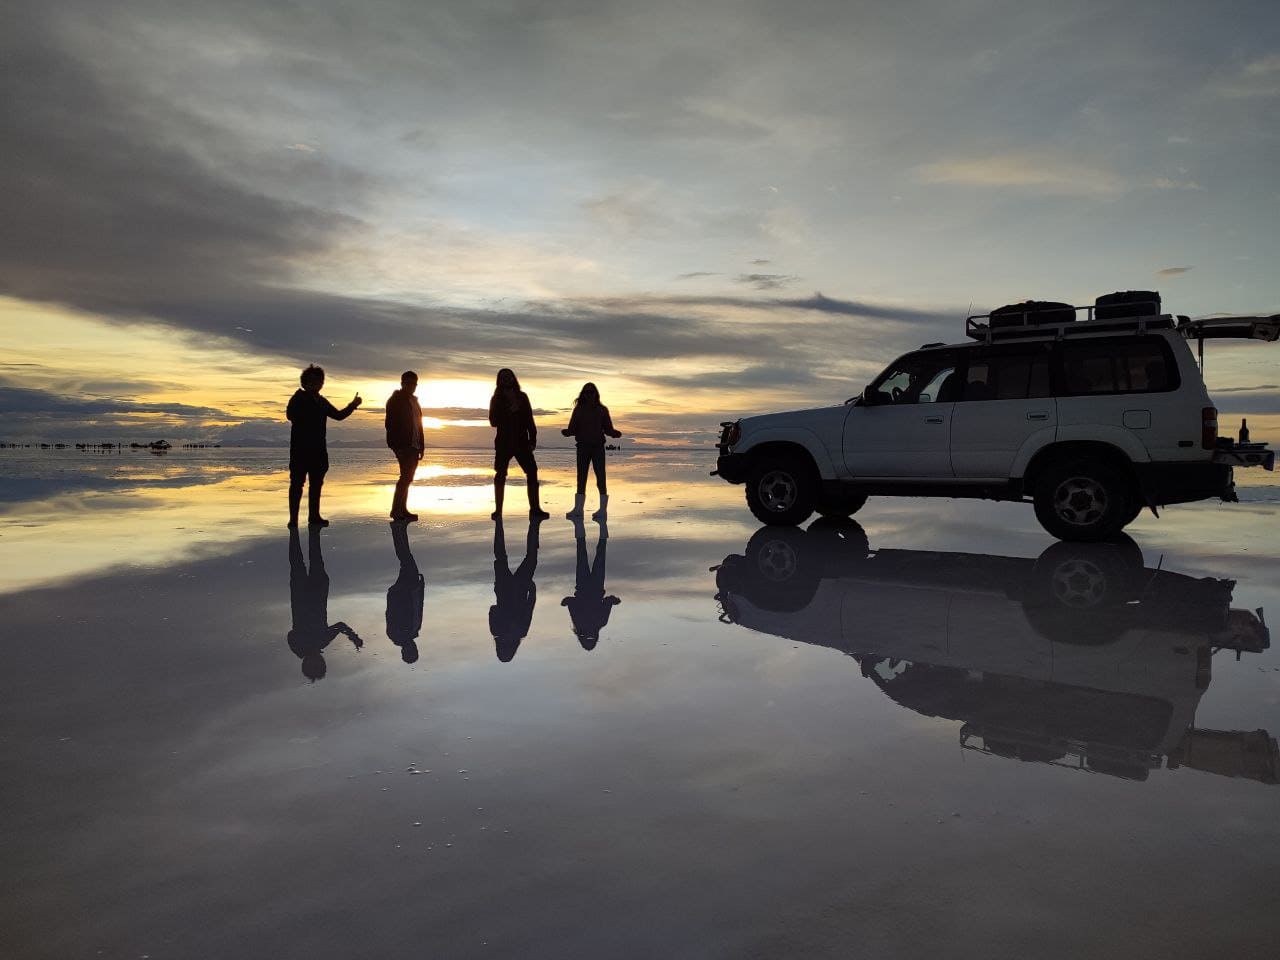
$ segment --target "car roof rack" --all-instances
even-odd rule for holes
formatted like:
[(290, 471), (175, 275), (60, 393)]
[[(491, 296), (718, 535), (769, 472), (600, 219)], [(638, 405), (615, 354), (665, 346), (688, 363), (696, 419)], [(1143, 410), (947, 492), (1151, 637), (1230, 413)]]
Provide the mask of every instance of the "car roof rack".
[[(1061, 339), (1068, 336), (1113, 333), (1131, 333), (1136, 335), (1159, 329), (1175, 329), (1175, 319), (1172, 315), (1152, 313), (1134, 317), (1097, 319), (1094, 314), (1095, 306), (1069, 307), (1076, 313), (1085, 311), (1085, 318), (1054, 322), (1032, 322), (1032, 318), (1038, 311), (1032, 307), (1020, 314), (1021, 323), (1012, 323), (992, 328), (992, 314), (973, 315), (966, 318), (965, 333), (967, 337), (986, 343), (1030, 338), (1041, 339)], [(1020, 315), (1006, 313), (1000, 319), (1006, 320)], [(1179, 322), (1189, 318), (1177, 317)]]

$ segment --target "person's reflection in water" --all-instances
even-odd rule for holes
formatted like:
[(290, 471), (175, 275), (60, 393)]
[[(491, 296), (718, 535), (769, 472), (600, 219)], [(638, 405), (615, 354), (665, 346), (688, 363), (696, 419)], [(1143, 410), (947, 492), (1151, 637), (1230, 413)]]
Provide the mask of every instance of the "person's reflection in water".
[(342, 622), (329, 625), (327, 607), (329, 579), (324, 566), (319, 531), (314, 529), (308, 535), (308, 558), (304, 560), (298, 532), (291, 529), (289, 537), (291, 628), (287, 636), (288, 647), (301, 661), (302, 674), (313, 682), (326, 676), (327, 668), (322, 652), (339, 633), (348, 637), (358, 650), (364, 642), (349, 626)]
[(425, 583), (409, 547), (407, 527), (402, 523), (393, 522), (390, 526), (395, 552), (399, 562), (399, 573), (396, 581), (387, 590), (386, 629), (389, 639), (400, 648), (402, 660), (409, 665), (420, 659), (416, 641), (421, 629), (424, 601)]
[(494, 640), (496, 657), (503, 662), (510, 662), (514, 657), (520, 644), (530, 629), (536, 602), (536, 586), (533, 579), (536, 568), (541, 518), (533, 516), (529, 524), (525, 557), (513, 574), (510, 569), (507, 555), (503, 523), (500, 517), (495, 523), (494, 542), (494, 584), (495, 602), (489, 609), (489, 627)]
[(605, 594), (608, 531), (606, 523), (600, 522), (594, 562), (588, 564), (585, 527), (580, 515), (574, 522), (577, 560), (574, 596), (562, 599), (561, 605), (568, 608), (573, 630), (583, 648), (588, 651), (593, 650), (597, 644), (601, 633), (607, 624), (613, 607), (622, 602), (617, 596)]

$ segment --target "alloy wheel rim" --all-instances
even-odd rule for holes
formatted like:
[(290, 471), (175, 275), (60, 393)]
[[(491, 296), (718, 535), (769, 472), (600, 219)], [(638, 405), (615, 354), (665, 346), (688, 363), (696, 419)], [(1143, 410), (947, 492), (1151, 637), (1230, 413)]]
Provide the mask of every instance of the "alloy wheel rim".
[(757, 566), (762, 576), (769, 581), (777, 583), (784, 582), (792, 578), (796, 570), (797, 564), (796, 553), (792, 546), (780, 540), (771, 540), (763, 545), (757, 557)]
[(1108, 591), (1108, 583), (1106, 575), (1097, 564), (1086, 560), (1074, 559), (1059, 564), (1054, 568), (1051, 585), (1054, 596), (1062, 605), (1077, 609), (1094, 607), (1104, 599)]
[(1055, 490), (1053, 499), (1054, 509), (1059, 518), (1068, 523), (1077, 526), (1087, 526), (1098, 522), (1107, 511), (1109, 500), (1106, 488), (1096, 479), (1089, 477), (1072, 477), (1062, 481)]
[(768, 510), (775, 512), (782, 512), (792, 507), (796, 503), (797, 491), (795, 478), (788, 471), (774, 470), (765, 474), (759, 481), (758, 490), (761, 501)]

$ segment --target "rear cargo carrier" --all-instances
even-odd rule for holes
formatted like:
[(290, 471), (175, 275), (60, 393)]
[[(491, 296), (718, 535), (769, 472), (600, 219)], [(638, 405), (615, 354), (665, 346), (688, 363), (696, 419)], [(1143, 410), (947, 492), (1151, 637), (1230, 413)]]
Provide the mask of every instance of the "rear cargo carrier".
[[(1272, 342), (1280, 341), (1280, 314), (1268, 316), (1231, 316), (1194, 319), (1178, 317), (1177, 331), (1188, 340), (1194, 340), (1197, 345), (1197, 357), (1202, 375), (1204, 370), (1204, 340), (1239, 339)], [(1212, 458), (1213, 462), (1235, 467), (1260, 467), (1269, 471), (1274, 470), (1275, 454), (1266, 443), (1249, 441), (1242, 433), (1240, 438), (1220, 437)]]

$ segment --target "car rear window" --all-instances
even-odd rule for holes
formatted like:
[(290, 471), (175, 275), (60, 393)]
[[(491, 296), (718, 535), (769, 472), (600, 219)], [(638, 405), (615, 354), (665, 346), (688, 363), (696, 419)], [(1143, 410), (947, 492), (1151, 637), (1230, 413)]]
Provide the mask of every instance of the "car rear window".
[(1061, 344), (1064, 395), (1088, 395), (1124, 393), (1165, 392), (1179, 387), (1178, 371), (1167, 345), (1157, 337), (1065, 342)]

